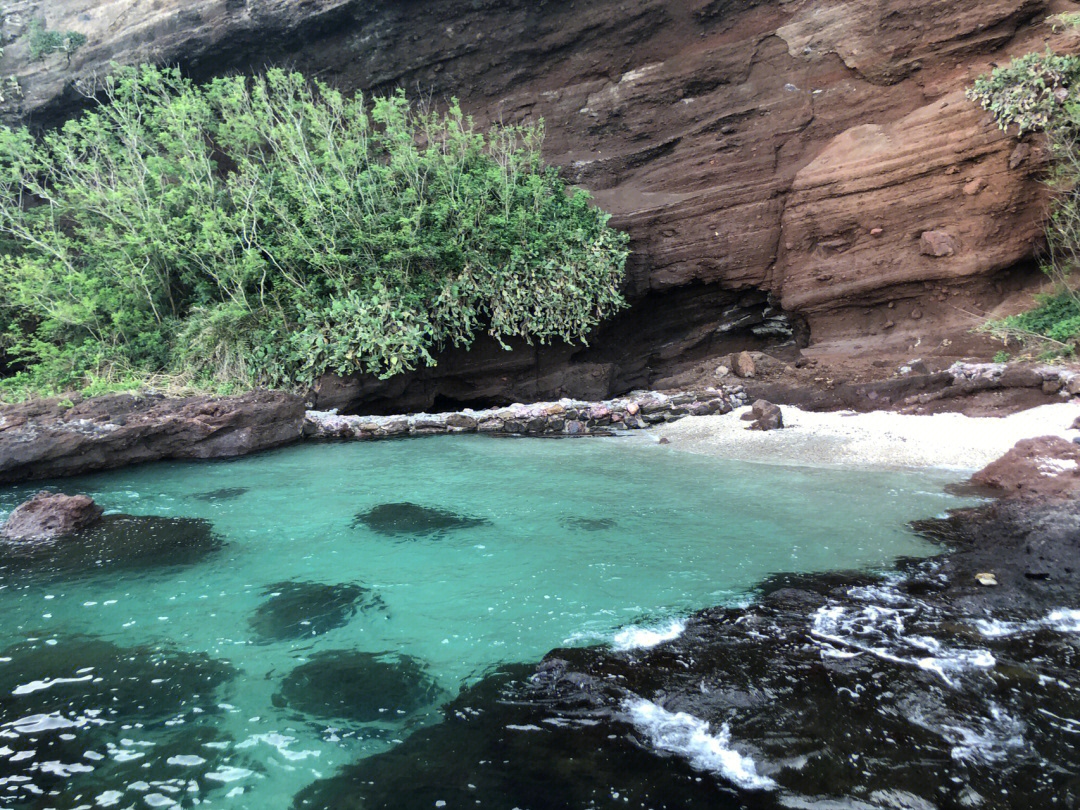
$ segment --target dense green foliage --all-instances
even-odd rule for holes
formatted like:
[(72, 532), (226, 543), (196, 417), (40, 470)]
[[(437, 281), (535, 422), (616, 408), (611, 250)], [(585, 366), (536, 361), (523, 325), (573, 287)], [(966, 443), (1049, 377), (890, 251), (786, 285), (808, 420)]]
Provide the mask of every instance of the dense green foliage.
[[(1049, 51), (1024, 55), (978, 79), (967, 91), (968, 97), (990, 111), (1003, 130), (1014, 126), (1018, 136), (1030, 131), (1045, 131), (1052, 159), (1052, 168), (1048, 181), (1054, 193), (1046, 223), (1047, 252), (1042, 266), (1055, 282), (1057, 293), (1042, 298), (1034, 311), (988, 324), (988, 329), (1004, 337), (1035, 338), (1051, 354), (1074, 353), (1080, 337), (1080, 296), (1075, 289), (1074, 276), (1080, 261), (1080, 96), (1080, 56), (1054, 54)], [(1076, 26), (1078, 18), (1073, 14), (1051, 18), (1055, 25)]]
[(1065, 345), (1080, 333), (1080, 304), (1075, 296), (1063, 293), (1041, 298), (1038, 307), (1031, 311), (1007, 318), (1000, 322), (1000, 326), (1017, 332), (1034, 334)]
[(121, 71), (106, 81), (103, 104), (38, 141), (26, 130), (0, 130), (0, 248), (0, 321), (8, 354), (27, 367), (8, 388), (56, 389), (84, 385), (89, 378), (172, 375), (207, 383), (304, 387), (324, 372), (393, 374), (433, 360), (432, 350), (445, 344), (468, 345), (481, 329), (498, 338), (582, 340), (589, 329), (624, 304), (619, 291), (627, 253), (625, 235), (612, 229), (582, 191), (569, 196), (556, 171), (540, 161), (541, 127), (499, 127), (479, 133), (455, 104), (443, 115), (415, 109), (400, 94), (365, 102), (276, 69), (257, 79), (232, 76), (197, 87), (173, 71), (146, 67)]

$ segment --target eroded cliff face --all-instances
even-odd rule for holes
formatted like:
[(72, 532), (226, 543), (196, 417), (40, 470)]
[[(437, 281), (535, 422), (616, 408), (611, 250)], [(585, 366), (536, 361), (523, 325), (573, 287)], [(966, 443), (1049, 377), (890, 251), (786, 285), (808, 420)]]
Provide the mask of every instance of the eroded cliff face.
[[(933, 351), (1039, 280), (1032, 259), (1041, 239), (1043, 149), (1000, 134), (986, 114), (964, 99), (962, 88), (993, 63), (1042, 45), (1050, 31), (1041, 21), (1054, 9), (1047, 0), (590, 0), (381, 0), (18, 0), (4, 5), (5, 50), (0, 74), (17, 77), (23, 96), (7, 101), (8, 117), (53, 124), (78, 105), (79, 88), (114, 62), (178, 62), (196, 77), (272, 64), (293, 66), (346, 89), (385, 90), (396, 87), (437, 99), (456, 95), (479, 121), (545, 119), (548, 157), (595, 197), (633, 237), (627, 292), (633, 306), (582, 347), (517, 348), (509, 353), (483, 342), (471, 353), (449, 352), (437, 368), (385, 381), (360, 380), (324, 385), (321, 405), (376, 409), (559, 396), (600, 396), (662, 381), (681, 368), (721, 352), (787, 341)], [(77, 30), (89, 38), (76, 52), (30, 61), (24, 30), (33, 17), (44, 18), (50, 30)]]

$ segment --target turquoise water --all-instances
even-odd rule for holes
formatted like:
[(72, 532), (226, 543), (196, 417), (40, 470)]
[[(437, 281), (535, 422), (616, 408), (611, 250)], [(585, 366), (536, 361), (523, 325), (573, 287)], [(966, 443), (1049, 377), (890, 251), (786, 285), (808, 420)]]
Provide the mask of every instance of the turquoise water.
[[(344, 764), (393, 745), (421, 724), (439, 721), (439, 705), (500, 663), (535, 661), (551, 649), (566, 644), (647, 644), (679, 631), (679, 617), (702, 607), (739, 600), (770, 574), (887, 566), (895, 557), (929, 554), (934, 548), (905, 529), (906, 521), (940, 513), (958, 502), (941, 492), (956, 473), (813, 469), (721, 461), (625, 440), (504, 440), (473, 436), (362, 444), (305, 445), (229, 462), (157, 464), (65, 481), (55, 488), (88, 493), (110, 512), (207, 519), (224, 544), (196, 562), (79, 574), (42, 570), (0, 571), (0, 679), (18, 699), (0, 700), (0, 807), (6, 794), (40, 807), (206, 805), (259, 810), (289, 807), (295, 791)], [(252, 617), (290, 582), (352, 585), (355, 613), (304, 606), (283, 638), (268, 637)], [(376, 519), (356, 520), (381, 505), (400, 502), (443, 510), (461, 519), (437, 530), (386, 533)], [(349, 701), (379, 676), (378, 719), (313, 714), (298, 703), (341, 688)], [(283, 699), (282, 683), (297, 666), (332, 651), (374, 653), (378, 674), (349, 658), (323, 682), (296, 681)], [(4, 489), (0, 501), (0, 518), (40, 486)], [(189, 685), (209, 662), (228, 662), (236, 674)], [(118, 664), (85, 637), (136, 650)], [(423, 678), (419, 690), (399, 697), (392, 681)], [(32, 798), (43, 772), (52, 779), (53, 796)], [(48, 753), (34, 735), (63, 734)], [(155, 690), (168, 690), (169, 703), (154, 711)], [(26, 712), (65, 721), (26, 721)], [(178, 662), (172, 668), (152, 657), (155, 652)]]

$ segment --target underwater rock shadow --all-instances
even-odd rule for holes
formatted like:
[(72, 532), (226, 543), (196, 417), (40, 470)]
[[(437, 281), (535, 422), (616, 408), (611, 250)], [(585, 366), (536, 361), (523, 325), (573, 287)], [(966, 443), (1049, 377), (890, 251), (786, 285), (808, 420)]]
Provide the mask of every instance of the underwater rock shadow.
[(281, 641), (318, 636), (348, 623), (358, 611), (387, 610), (383, 600), (369, 588), (354, 583), (342, 584), (328, 584), (294, 581), (285, 581), (266, 586), (261, 594), (268, 598), (257, 607), (249, 620), (250, 627), (264, 641)]
[(424, 506), (409, 502), (380, 504), (356, 515), (352, 527), (364, 526), (374, 532), (393, 537), (440, 537), (449, 531), (471, 528), (491, 524), (487, 519), (471, 517), (440, 508)]
[(273, 699), (275, 706), (285, 707), (320, 720), (365, 723), (377, 721), (396, 722), (437, 702), (442, 692), (421, 661), (411, 656), (391, 653), (374, 653), (351, 650), (330, 650), (314, 654), (285, 677)]
[(222, 548), (225, 542), (214, 531), (211, 523), (203, 519), (106, 514), (94, 524), (69, 535), (42, 541), (0, 541), (0, 576), (6, 573), (82, 575), (117, 569), (129, 570), (188, 565), (199, 562)]
[(225, 487), (191, 495), (190, 497), (195, 500), (209, 502), (234, 499), (243, 495), (249, 491), (249, 487)]
[(0, 653), (0, 734), (5, 752), (0, 758), (0, 806), (37, 807), (93, 806), (102, 793), (131, 805), (151, 793), (176, 793), (201, 795), (223, 785), (212, 776), (230, 764), (234, 756), (220, 744), (232, 740), (211, 724), (217, 712), (218, 690), (238, 673), (230, 664), (205, 655), (147, 646), (124, 648), (102, 639), (86, 636), (44, 634), (15, 644)]
[(559, 521), (566, 528), (590, 532), (597, 532), (616, 528), (618, 524), (614, 519), (610, 518), (565, 517)]

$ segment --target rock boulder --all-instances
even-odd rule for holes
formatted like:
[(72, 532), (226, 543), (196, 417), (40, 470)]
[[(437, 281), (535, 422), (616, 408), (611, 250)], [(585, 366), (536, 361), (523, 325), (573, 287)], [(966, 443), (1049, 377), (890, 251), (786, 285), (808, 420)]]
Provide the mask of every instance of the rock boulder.
[(103, 511), (90, 497), (83, 495), (72, 496), (42, 491), (15, 509), (0, 529), (0, 537), (9, 540), (25, 541), (48, 540), (71, 534), (96, 522), (101, 516)]

